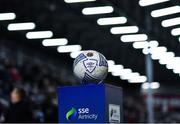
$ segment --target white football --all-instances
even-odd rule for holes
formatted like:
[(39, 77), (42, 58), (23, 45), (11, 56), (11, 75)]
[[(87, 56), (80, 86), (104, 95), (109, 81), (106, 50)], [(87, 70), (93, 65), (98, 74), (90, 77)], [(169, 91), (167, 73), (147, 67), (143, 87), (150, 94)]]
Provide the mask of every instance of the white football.
[(75, 58), (73, 66), (73, 69), (75, 76), (79, 78), (82, 84), (83, 83), (100, 83), (106, 78), (108, 71), (108, 64), (106, 58), (100, 53), (96, 51), (92, 50), (86, 50), (88, 51), (83, 51)]

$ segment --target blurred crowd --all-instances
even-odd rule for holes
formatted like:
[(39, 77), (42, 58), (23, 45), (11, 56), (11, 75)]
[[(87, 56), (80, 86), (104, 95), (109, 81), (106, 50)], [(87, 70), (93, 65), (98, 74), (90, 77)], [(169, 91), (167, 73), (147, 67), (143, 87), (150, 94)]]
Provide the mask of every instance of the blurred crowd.
[[(34, 123), (32, 122), (41, 123), (39, 122), (46, 123), (54, 123), (58, 122), (58, 112), (57, 105), (58, 107), (57, 98), (57, 87), (73, 83), (74, 81), (68, 82), (63, 79), (70, 79), (70, 78), (65, 77), (69, 75), (64, 73), (66, 72), (62, 70), (62, 74), (58, 73), (51, 68), (45, 64), (41, 63), (37, 63), (33, 61), (29, 61), (32, 59), (22, 60), (21, 64), (16, 64), (18, 63), (17, 59), (8, 57), (2, 57), (0, 53), (0, 122), (29, 122)], [(135, 95), (124, 92), (123, 95), (123, 108), (124, 122), (129, 123), (147, 122), (147, 116), (146, 105), (143, 97), (140, 93)], [(179, 117), (180, 119), (180, 109), (176, 109), (169, 111), (164, 112), (164, 108), (162, 105), (162, 110), (158, 108), (155, 112), (155, 116), (156, 122), (168, 122), (166, 123), (175, 122), (180, 122)]]
[[(62, 86), (64, 84), (68, 84), (59, 75), (47, 66), (41, 63), (36, 63), (29, 61), (23, 60), (20, 66), (17, 64), (17, 60), (13, 58), (9, 58), (5, 57), (7, 58), (0, 59), (0, 122), (46, 122), (44, 123), (53, 122), (58, 122), (57, 96), (56, 90), (58, 86)], [(143, 119), (145, 115), (145, 109), (141, 98), (138, 99), (127, 95), (124, 99), (124, 122), (146, 122)]]
[(142, 97), (140, 96), (128, 95), (127, 94), (123, 96), (123, 106), (124, 122), (127, 123), (141, 123), (146, 122), (147, 118), (146, 109), (145, 102), (144, 102)]
[[(175, 95), (164, 94), (166, 95), (158, 94), (154, 94), (154, 119), (155, 123), (179, 123), (180, 121), (180, 97), (174, 94)], [(124, 122), (129, 123), (147, 123), (148, 117), (146, 102), (146, 94), (142, 94), (136, 95), (132, 94), (130, 95), (126, 93), (126, 94), (123, 95), (123, 106)], [(162, 97), (157, 98), (157, 95)], [(165, 95), (165, 98), (162, 98), (164, 97)]]
[[(49, 68), (45, 66), (36, 64), (29, 62), (24, 62), (21, 66), (17, 66), (16, 61), (12, 59), (7, 58), (5, 59), (0, 60), (0, 122), (11, 122), (15, 121), (17, 122), (21, 121), (21, 120), (27, 122), (57, 122), (57, 100), (56, 91), (57, 87), (61, 85), (62, 80), (61, 80), (53, 75), (53, 74)], [(23, 120), (23, 116), (22, 115), (20, 120), (15, 120), (13, 120), (18, 118), (19, 114), (27, 114), (27, 111), (28, 111), (32, 118), (30, 119)], [(16, 114), (16, 109), (20, 109), (18, 110), (22, 112)], [(12, 118), (11, 116), (12, 112), (14, 117)], [(23, 110), (25, 109), (29, 109), (30, 110)], [(24, 89), (24, 94), (23, 92)]]

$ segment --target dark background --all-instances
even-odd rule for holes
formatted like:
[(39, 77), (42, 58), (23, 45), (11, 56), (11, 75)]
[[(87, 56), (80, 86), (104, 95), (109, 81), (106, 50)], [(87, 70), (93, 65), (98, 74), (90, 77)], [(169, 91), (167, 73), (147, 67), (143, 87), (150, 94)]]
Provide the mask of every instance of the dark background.
[[(30, 98), (34, 97), (38, 94), (42, 93), (45, 98), (45, 101), (52, 101), (39, 105), (38, 100), (34, 98), (34, 102), (38, 104), (37, 110), (44, 112), (47, 117), (43, 121), (48, 122), (58, 121), (52, 117), (52, 114), (43, 109), (43, 105), (49, 107), (49, 111), (57, 114), (54, 107), (58, 105), (53, 103), (55, 98), (55, 92), (57, 87), (67, 85), (76, 85), (78, 83), (72, 72), (72, 67), (73, 59), (69, 57), (69, 53), (58, 53), (56, 47), (46, 47), (42, 46), (42, 39), (36, 40), (32, 40), (26, 39), (25, 35), (28, 31), (7, 31), (7, 24), (14, 22), (34, 22), (36, 25), (36, 31), (45, 30), (51, 30), (54, 34), (54, 38), (64, 37), (68, 39), (68, 44), (80, 44), (84, 50), (92, 49), (101, 52), (109, 60), (114, 60), (117, 64), (121, 64), (126, 68), (131, 68), (134, 72), (138, 72), (142, 75), (145, 75), (145, 57), (141, 50), (137, 50), (132, 47), (132, 43), (124, 43), (120, 41), (120, 35), (114, 35), (110, 33), (110, 28), (113, 26), (99, 26), (96, 21), (99, 17), (119, 16), (123, 16), (127, 17), (128, 21), (125, 25), (136, 25), (140, 28), (139, 32), (147, 34), (151, 40), (156, 40), (159, 42), (159, 46), (163, 46), (167, 47), (168, 51), (173, 51), (176, 56), (180, 56), (180, 45), (177, 37), (173, 37), (170, 32), (172, 28), (164, 28), (160, 25), (162, 20), (175, 17), (179, 17), (180, 13), (158, 18), (152, 18), (150, 12), (153, 10), (175, 5), (180, 5), (180, 0), (173, 0), (160, 4), (147, 7), (141, 7), (138, 0), (98, 0), (94, 2), (68, 4), (61, 0), (32, 0), (28, 1), (22, 0), (4, 0), (0, 2), (0, 13), (11, 12), (16, 13), (16, 19), (11, 21), (0, 21), (0, 48), (1, 66), (6, 68), (1, 72), (9, 78), (1, 78), (1, 98), (8, 102), (9, 98), (8, 95), (13, 86), (18, 82), (17, 84), (27, 88)], [(131, 84), (126, 80), (122, 80), (118, 77), (114, 77), (109, 73), (105, 81), (107, 83), (122, 87), (125, 95), (125, 110), (126, 122), (147, 122), (146, 115), (145, 105), (141, 89), (141, 84)], [(172, 70), (168, 70), (165, 66), (159, 64), (158, 61), (153, 61), (154, 77), (154, 81), (159, 82), (161, 86), (160, 89), (153, 92), (160, 93), (174, 95), (174, 94), (179, 95), (178, 87), (180, 86), (180, 75), (174, 74)], [(104, 5), (110, 5), (114, 7), (114, 12), (109, 14), (84, 16), (81, 11), (85, 7), (102, 6)], [(10, 76), (7, 76), (11, 71), (12, 67), (15, 67), (21, 79), (15, 80)], [(149, 18), (151, 29), (147, 29), (148, 22), (147, 24), (146, 18)], [(131, 121), (126, 116), (131, 116), (136, 120)], [(33, 88), (35, 91), (37, 86), (38, 92), (34, 94)], [(142, 112), (136, 116), (135, 112), (139, 113), (140, 110)], [(167, 115), (161, 118), (166, 120)], [(7, 74), (3, 73), (7, 70)], [(174, 122), (169, 120), (166, 122)], [(143, 106), (143, 113), (141, 110)]]

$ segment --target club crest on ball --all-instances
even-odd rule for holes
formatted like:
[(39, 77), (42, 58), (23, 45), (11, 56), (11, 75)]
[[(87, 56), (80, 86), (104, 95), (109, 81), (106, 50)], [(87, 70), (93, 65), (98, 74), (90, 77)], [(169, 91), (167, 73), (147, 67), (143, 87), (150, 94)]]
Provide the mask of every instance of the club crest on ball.
[(91, 59), (87, 59), (83, 61), (84, 65), (88, 72), (92, 73), (95, 69), (97, 65), (97, 60)]

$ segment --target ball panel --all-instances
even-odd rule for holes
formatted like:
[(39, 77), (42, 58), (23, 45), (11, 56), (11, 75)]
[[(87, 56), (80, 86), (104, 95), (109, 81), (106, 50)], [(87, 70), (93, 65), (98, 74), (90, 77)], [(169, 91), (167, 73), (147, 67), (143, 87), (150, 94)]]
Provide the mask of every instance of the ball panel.
[(75, 65), (73, 70), (75, 75), (75, 76), (79, 78), (80, 79), (82, 79), (84, 77), (85, 69), (83, 63), (83, 61), (80, 61), (77, 65), (76, 63), (76, 67)]
[(91, 76), (87, 73), (85, 73), (85, 75), (82, 81), (84, 83), (90, 83), (99, 82), (102, 81)]
[(78, 55), (74, 61), (73, 67), (76, 66), (77, 63), (86, 58), (86, 56), (82, 53), (79, 55)]
[(107, 61), (103, 55), (99, 53), (99, 58), (100, 62), (99, 60), (99, 66), (103, 66), (108, 67), (108, 65)]

